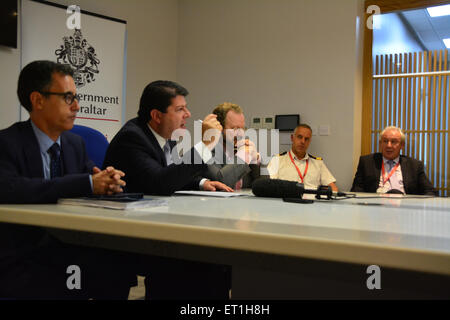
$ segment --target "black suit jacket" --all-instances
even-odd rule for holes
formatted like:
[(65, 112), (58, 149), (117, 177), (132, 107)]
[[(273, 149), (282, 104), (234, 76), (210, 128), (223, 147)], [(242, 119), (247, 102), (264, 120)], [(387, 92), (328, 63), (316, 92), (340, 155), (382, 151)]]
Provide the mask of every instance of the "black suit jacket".
[[(0, 131), (0, 144), (1, 148), (0, 157), (0, 203), (20, 203), (24, 204), (37, 203), (55, 203), (59, 197), (77, 197), (91, 194), (91, 188), (89, 174), (95, 164), (88, 159), (82, 138), (69, 132), (64, 132), (61, 136), (61, 154), (65, 176), (48, 180), (44, 179), (43, 166), (38, 142), (31, 125), (30, 120), (23, 122), (19, 122), (6, 129)], [(16, 258), (31, 251), (37, 246), (46, 240), (47, 232), (41, 228), (11, 224), (0, 223), (0, 266), (9, 258)]]
[[(424, 171), (424, 166), (422, 162), (406, 156), (400, 155), (400, 164), (402, 172), (404, 187), (406, 194), (427, 195), (437, 195), (436, 191), (427, 177)], [(375, 153), (365, 156), (361, 156), (359, 162), (357, 171), (353, 183), (351, 191), (354, 192), (374, 192), (378, 189), (380, 178), (382, 162), (382, 153)]]
[(164, 154), (157, 140), (146, 123), (141, 122), (138, 118), (134, 118), (126, 123), (122, 129), (118, 132), (111, 142), (107, 151), (104, 162), (104, 167), (112, 166), (125, 172), (126, 190), (129, 192), (142, 192), (146, 194), (165, 195), (169, 195), (178, 190), (187, 189), (191, 189), (198, 190), (201, 176), (206, 168), (199, 155), (193, 148), (189, 151), (191, 164), (184, 163), (167, 165)]

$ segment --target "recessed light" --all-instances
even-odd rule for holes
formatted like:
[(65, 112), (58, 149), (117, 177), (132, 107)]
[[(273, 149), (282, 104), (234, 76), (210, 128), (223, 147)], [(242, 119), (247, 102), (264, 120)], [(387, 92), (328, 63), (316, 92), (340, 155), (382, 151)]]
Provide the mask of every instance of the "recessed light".
[(445, 43), (446, 48), (450, 48), (450, 38), (446, 38), (448, 39), (443, 39), (444, 45)]
[(438, 6), (426, 8), (430, 16), (433, 17), (438, 17), (443, 16), (450, 15), (450, 5), (441, 5), (443, 6)]

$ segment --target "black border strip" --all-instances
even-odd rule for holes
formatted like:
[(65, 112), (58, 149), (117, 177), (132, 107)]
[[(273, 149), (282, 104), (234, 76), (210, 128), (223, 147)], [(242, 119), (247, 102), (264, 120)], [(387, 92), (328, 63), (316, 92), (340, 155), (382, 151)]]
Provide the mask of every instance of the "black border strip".
[[(84, 10), (80, 10), (81, 13), (84, 14), (90, 15), (96, 17), (105, 19), (120, 23), (126, 24), (128, 23), (124, 20), (103, 15), (91, 12)], [(67, 6), (43, 0), (31, 0), (31, 1), (40, 3), (56, 7), (63, 9), (67, 9)]]

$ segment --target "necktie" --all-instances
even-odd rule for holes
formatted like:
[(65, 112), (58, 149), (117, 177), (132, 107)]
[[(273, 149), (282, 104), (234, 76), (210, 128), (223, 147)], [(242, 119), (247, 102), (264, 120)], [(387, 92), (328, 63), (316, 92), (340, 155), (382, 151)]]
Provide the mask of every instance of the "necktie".
[(390, 174), (390, 172), (395, 165), (395, 162), (392, 160), (388, 160), (388, 164), (389, 168), (388, 167), (389, 172)]
[[(389, 180), (391, 185), (391, 189), (395, 189), (400, 190), (400, 186), (398, 181), (397, 174), (395, 173), (393, 173)], [(393, 160), (388, 160), (387, 165), (388, 163), (388, 174), (390, 174), (396, 164)]]
[(51, 179), (62, 176), (61, 163), (60, 150), (61, 152), (60, 146), (56, 143), (55, 143), (48, 149), (47, 153), (48, 152), (50, 156), (50, 173)]
[(163, 148), (164, 153), (166, 160), (167, 166), (168, 166), (173, 163), (171, 152), (170, 144), (169, 143), (170, 140), (167, 140), (166, 143)]

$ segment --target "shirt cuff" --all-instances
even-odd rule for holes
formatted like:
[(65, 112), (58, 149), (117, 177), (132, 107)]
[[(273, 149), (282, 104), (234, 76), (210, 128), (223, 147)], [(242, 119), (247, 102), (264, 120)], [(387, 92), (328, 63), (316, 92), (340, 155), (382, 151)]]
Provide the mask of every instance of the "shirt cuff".
[(212, 157), (212, 153), (209, 149), (203, 142), (198, 142), (194, 147), (195, 149), (201, 157), (204, 163), (207, 163)]
[(91, 188), (91, 192), (93, 193), (94, 189), (93, 188), (93, 184), (92, 175), (90, 174), (89, 176)]
[(209, 180), (210, 179), (203, 178), (199, 183), (199, 190), (202, 191), (203, 191), (203, 186), (205, 182)]

